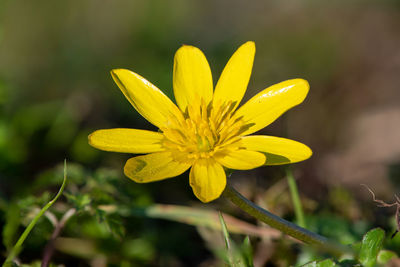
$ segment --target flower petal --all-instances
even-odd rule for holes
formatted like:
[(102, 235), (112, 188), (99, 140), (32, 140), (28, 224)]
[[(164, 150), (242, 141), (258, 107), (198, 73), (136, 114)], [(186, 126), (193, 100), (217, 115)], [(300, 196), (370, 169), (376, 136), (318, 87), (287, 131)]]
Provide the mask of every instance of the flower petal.
[(193, 166), (190, 172), (189, 181), (194, 193), (198, 199), (205, 203), (217, 199), (222, 193), (225, 188), (226, 184), (226, 175), (222, 166), (218, 163), (213, 160), (209, 159), (208, 160), (202, 159), (204, 160), (198, 160)]
[(213, 84), (211, 71), (207, 60), (202, 51), (195, 47), (187, 45), (185, 45), (178, 49), (175, 55), (174, 62), (173, 85), (175, 98), (178, 105), (182, 112), (184, 112), (189, 104), (198, 103), (203, 99), (207, 105), (212, 100), (213, 90)]
[(134, 157), (128, 160), (125, 165), (124, 170), (125, 175), (136, 182), (140, 183), (144, 183), (162, 180), (168, 178), (174, 177), (179, 175), (186, 171), (190, 166), (190, 164), (182, 163), (174, 160), (170, 152), (160, 152), (141, 156)]
[(139, 75), (131, 71), (124, 69), (115, 69), (111, 71), (112, 77), (128, 100), (139, 113), (151, 123), (160, 128), (167, 125), (168, 121), (173, 117), (182, 116), (177, 106), (161, 91), (155, 86)]
[(279, 138), (281, 137), (254, 135), (256, 136), (247, 136), (242, 138), (242, 142), (243, 146), (250, 150), (256, 151), (263, 152), (267, 154), (267, 160), (265, 165), (277, 165), (284, 164), (293, 163), (305, 160), (311, 157), (312, 153), (311, 149), (307, 146), (299, 142), (284, 138)]
[(164, 137), (161, 133), (151, 131), (134, 129), (129, 129), (117, 128), (115, 129), (110, 129), (98, 130), (89, 135), (89, 144), (94, 147), (103, 150), (108, 151), (128, 153), (150, 153), (157, 152), (165, 150), (164, 149), (161, 143)]
[(255, 151), (251, 151), (243, 149), (240, 149), (232, 152), (230, 152), (224, 155), (215, 155), (215, 159), (221, 164), (226, 167), (232, 169), (242, 170), (246, 170), (256, 168), (262, 166), (266, 160), (266, 156), (262, 153), (257, 152)]
[(301, 103), (305, 98), (308, 92), (309, 88), (308, 82), (302, 79), (292, 79), (271, 86), (259, 93), (253, 97), (241, 107), (237, 111), (234, 115), (236, 119), (242, 117), (245, 123), (249, 124), (249, 128), (243, 133), (244, 136), (255, 132), (265, 127), (271, 123), (287, 110)]
[(220, 77), (216, 86), (213, 99), (214, 103), (222, 103), (225, 101), (229, 101), (236, 102), (235, 108), (237, 107), (242, 99), (246, 91), (251, 74), (255, 53), (255, 46), (254, 42), (249, 41), (251, 42), (247, 42), (237, 49), (237, 50), (230, 59), (224, 69)]

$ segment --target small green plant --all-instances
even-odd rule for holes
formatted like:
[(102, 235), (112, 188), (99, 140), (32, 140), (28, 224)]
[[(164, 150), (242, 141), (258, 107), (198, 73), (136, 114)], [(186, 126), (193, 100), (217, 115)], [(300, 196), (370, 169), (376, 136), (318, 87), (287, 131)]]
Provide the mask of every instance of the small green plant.
[[(4, 267), (13, 266), (13, 261), (15, 257), (19, 254), (22, 248), (23, 243), (38, 221), (45, 213), (57, 200), (62, 194), (67, 180), (67, 172), (66, 159), (64, 162), (64, 176), (62, 184), (56, 196), (43, 207), (36, 215), (26, 228), (25, 230), (19, 238), (15, 245), (12, 247), (4, 263), (3, 264)], [(5, 236), (7, 236), (7, 231), (5, 231)]]
[(252, 249), (249, 236), (246, 236), (241, 245), (239, 247), (231, 238), (222, 214), (219, 212), (219, 217), (222, 229), (223, 236), (225, 243), (226, 249), (224, 254), (223, 252), (223, 258), (226, 263), (231, 267), (253, 267)]
[(359, 266), (372, 267), (377, 265), (381, 266), (387, 264), (390, 260), (398, 257), (394, 252), (383, 249), (383, 245), (385, 237), (385, 233), (381, 228), (376, 228), (367, 232), (360, 243), (353, 244), (354, 249), (357, 250), (356, 257), (347, 257), (343, 260), (333, 259), (327, 259), (319, 261), (313, 261), (302, 266), (305, 267), (310, 267), (314, 266), (318, 267), (345, 266)]

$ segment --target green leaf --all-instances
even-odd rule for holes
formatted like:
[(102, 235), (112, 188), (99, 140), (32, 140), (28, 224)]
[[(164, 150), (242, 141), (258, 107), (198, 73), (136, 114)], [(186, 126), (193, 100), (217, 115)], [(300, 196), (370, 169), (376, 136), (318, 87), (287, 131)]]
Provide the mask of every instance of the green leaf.
[(381, 250), (378, 254), (377, 259), (377, 263), (380, 264), (385, 264), (392, 259), (398, 257), (396, 253), (392, 251), (386, 250)]
[(334, 261), (333, 261), (330, 259), (325, 259), (327, 260), (318, 261), (314, 261), (306, 264), (301, 267), (328, 267), (337, 266)]
[(72, 204), (78, 211), (84, 209), (85, 207), (86, 206), (90, 204), (92, 200), (91, 201), (91, 197), (87, 194), (75, 193), (77, 194), (64, 193), (64, 194), (70, 203), (71, 202)]
[(108, 231), (116, 237), (120, 239), (122, 239), (125, 235), (126, 231), (121, 218), (119, 215), (113, 214), (109, 215), (105, 212), (97, 208), (96, 212), (96, 216), (99, 222), (100, 223), (104, 223), (107, 228)]
[(222, 229), (224, 239), (226, 248), (227, 250), (227, 259), (229, 263), (230, 266), (234, 265), (233, 264), (232, 254), (230, 237), (227, 228), (226, 224), (221, 213), (219, 213), (219, 217)]
[(3, 263), (2, 267), (18, 267), (20, 266), (15, 263), (15, 262), (7, 261)]
[(225, 242), (227, 250), (228, 249), (230, 249), (230, 238), (228, 230), (225, 222), (223, 218), (222, 213), (219, 213), (219, 217), (222, 229)]
[(117, 237), (120, 239), (121, 239), (125, 236), (126, 230), (125, 232), (125, 228), (119, 217), (114, 218), (114, 217), (107, 216), (105, 221), (111, 233), (112, 233)]
[(378, 228), (374, 228), (376, 229), (371, 230), (365, 234), (362, 241), (361, 248), (359, 256), (359, 260), (363, 266), (370, 267), (374, 266), (376, 264), (377, 256), (382, 247), (384, 238), (385, 237), (385, 233), (382, 229)]
[(249, 236), (246, 236), (242, 244), (241, 249), (246, 265), (247, 266), (252, 267), (254, 266), (253, 261), (253, 250), (251, 245)]
[(341, 267), (348, 267), (361, 266), (359, 262), (357, 260), (351, 259), (345, 259), (341, 261), (340, 260), (339, 265)]
[(219, 213), (219, 217), (225, 242), (226, 248), (226, 259), (228, 266), (233, 267), (249, 267), (249, 265), (247, 265), (242, 253), (238, 248), (234, 242), (230, 237), (226, 224), (223, 217), (221, 213)]

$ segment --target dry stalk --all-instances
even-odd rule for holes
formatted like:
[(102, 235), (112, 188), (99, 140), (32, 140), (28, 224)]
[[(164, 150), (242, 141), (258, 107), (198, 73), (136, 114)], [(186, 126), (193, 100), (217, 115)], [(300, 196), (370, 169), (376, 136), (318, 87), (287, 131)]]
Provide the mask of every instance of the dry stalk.
[(396, 194), (394, 195), (396, 200), (395, 202), (391, 203), (387, 203), (382, 200), (378, 199), (376, 199), (374, 192), (366, 185), (364, 184), (360, 184), (363, 186), (372, 194), (373, 200), (376, 203), (378, 203), (377, 207), (391, 207), (396, 206), (396, 213), (395, 215), (397, 227), (396, 231), (392, 234), (391, 238), (394, 238), (396, 234), (400, 231), (400, 199)]

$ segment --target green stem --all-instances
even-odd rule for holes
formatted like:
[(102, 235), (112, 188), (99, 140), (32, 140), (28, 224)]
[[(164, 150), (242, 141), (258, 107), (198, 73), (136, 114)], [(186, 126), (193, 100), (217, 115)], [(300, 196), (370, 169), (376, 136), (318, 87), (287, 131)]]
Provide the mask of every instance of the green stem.
[(51, 201), (47, 203), (33, 219), (26, 228), (20, 237), (17, 242), (11, 250), (8, 256), (2, 266), (4, 267), (11, 266), (12, 266), (12, 261), (19, 253), (21, 249), (23, 243), (37, 222), (40, 218), (56, 201), (62, 193), (64, 189), (66, 182), (66, 159), (64, 162), (64, 177), (62, 185), (57, 194)]
[(326, 238), (310, 231), (290, 222), (283, 219), (254, 204), (243, 196), (232, 187), (228, 184), (224, 192), (223, 191), (223, 196), (231, 201), (240, 208), (252, 216), (290, 236), (306, 243), (320, 248), (326, 251), (328, 251), (336, 255), (340, 255), (348, 253), (353, 254), (350, 248), (344, 246), (330, 241)]
[(287, 168), (286, 171), (287, 180), (289, 187), (290, 192), (294, 208), (296, 219), (297, 224), (301, 227), (306, 227), (305, 219), (303, 210), (298, 191), (298, 189), (292, 170), (289, 168)]

